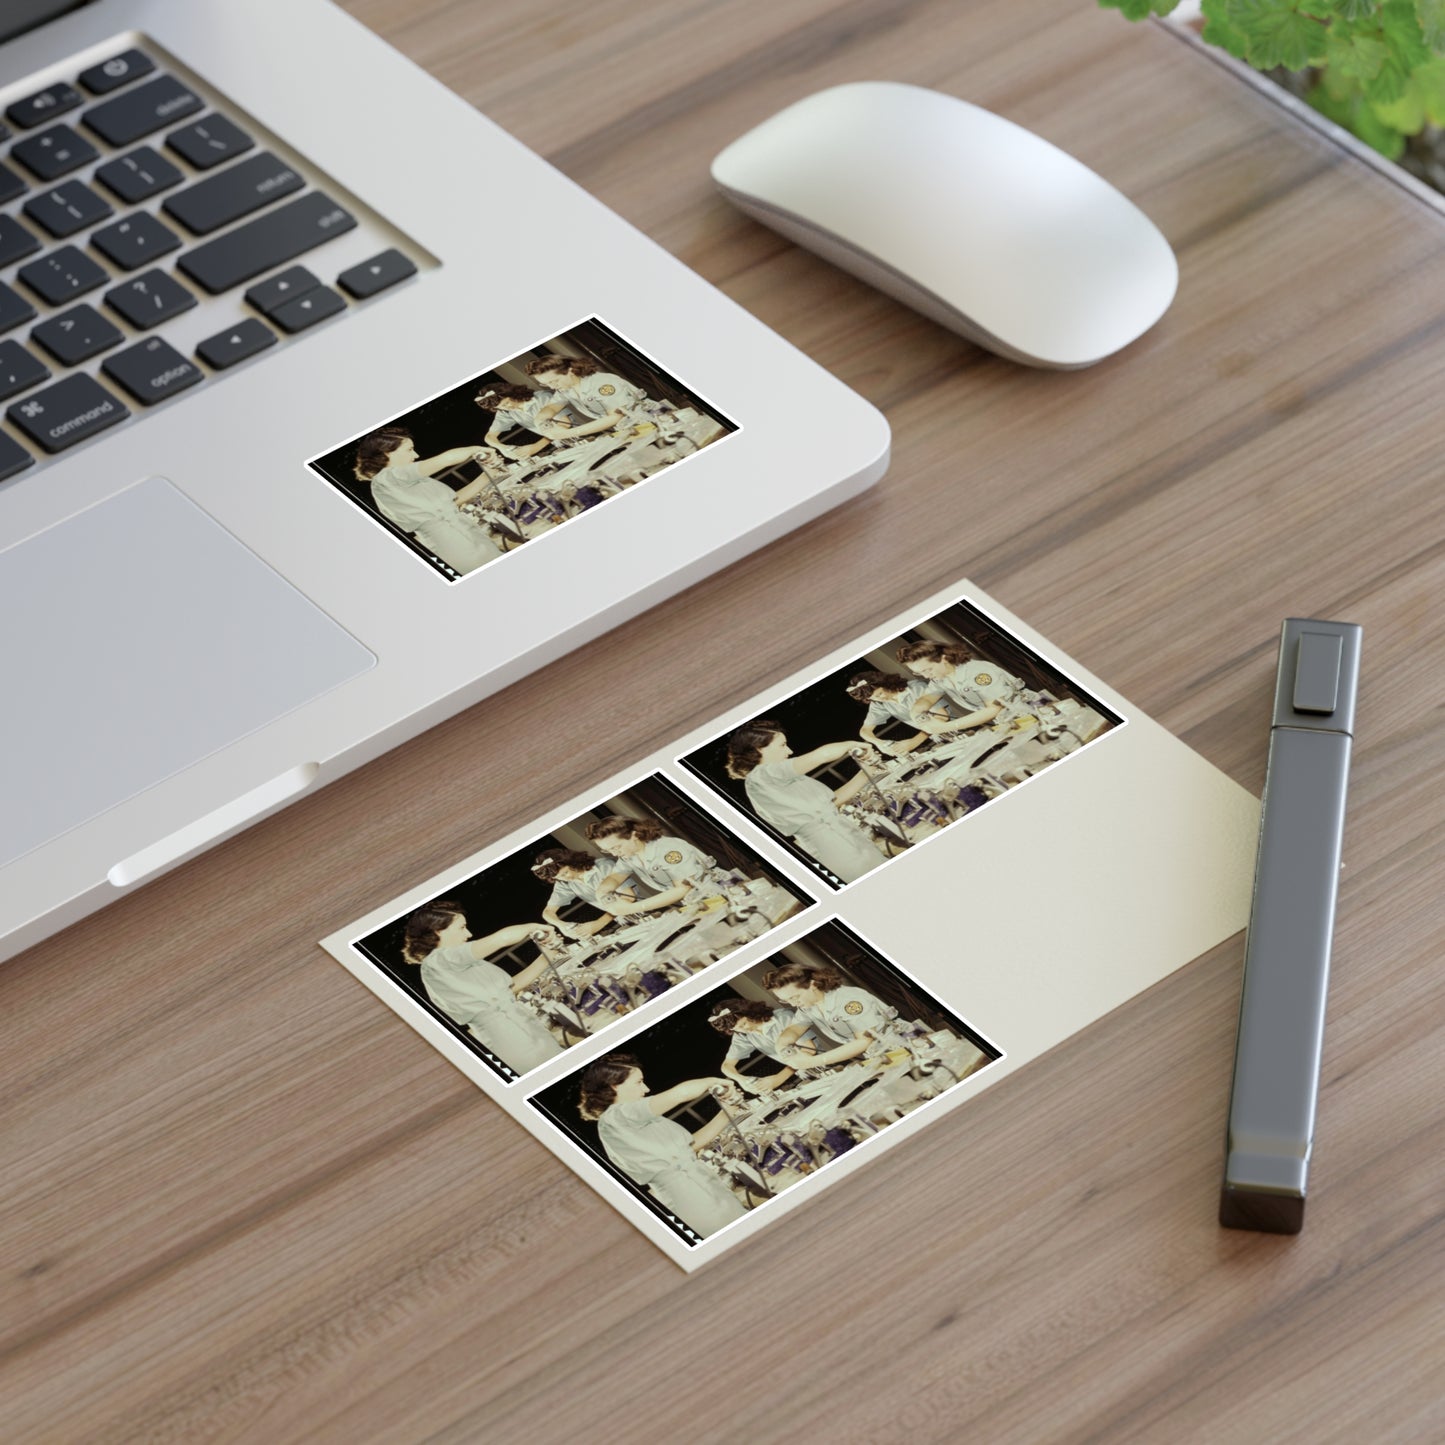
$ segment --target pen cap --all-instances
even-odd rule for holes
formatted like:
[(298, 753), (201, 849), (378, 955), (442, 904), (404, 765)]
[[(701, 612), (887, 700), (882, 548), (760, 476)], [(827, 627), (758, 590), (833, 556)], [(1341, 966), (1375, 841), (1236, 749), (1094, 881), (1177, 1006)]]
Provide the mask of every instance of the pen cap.
[(1289, 617), (1283, 625), (1272, 725), (1353, 734), (1362, 630), (1357, 624)]

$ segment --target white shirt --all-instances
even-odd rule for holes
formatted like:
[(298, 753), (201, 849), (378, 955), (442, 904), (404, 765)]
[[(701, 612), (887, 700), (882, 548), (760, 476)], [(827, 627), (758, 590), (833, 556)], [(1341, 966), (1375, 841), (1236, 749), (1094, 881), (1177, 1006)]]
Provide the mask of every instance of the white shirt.
[(647, 399), (646, 393), (614, 373), (600, 372), (577, 380), (576, 386), (568, 388), (562, 393), (566, 400), (593, 419), (599, 419), (614, 411), (627, 413)]
[(508, 974), (494, 963), (474, 957), (470, 943), (435, 949), (421, 964), (421, 977), (428, 996), (435, 1005), (460, 1025), (465, 1026), (480, 1014), (490, 1011), (512, 1011), (518, 1007)]
[(819, 1004), (800, 1007), (799, 1012), (840, 1044), (845, 1044), (866, 1033), (883, 1043), (892, 1042), (896, 1037), (897, 1011), (864, 989), (845, 985), (824, 994)]
[(446, 484), (426, 475), (415, 462), (385, 467), (373, 477), (370, 484), (373, 499), (384, 516), (405, 531), (414, 532), (440, 519), (451, 519), (459, 516), (454, 490)]
[(821, 823), (835, 823), (840, 820), (831, 788), (818, 780), (796, 771), (788, 759), (756, 765), (745, 777), (744, 785), (748, 798), (759, 815), (779, 830), (792, 835)]
[(914, 702), (932, 689), (925, 680), (920, 679), (912, 682), (900, 693), (887, 696), (876, 694), (869, 704), (864, 726), (875, 729), (891, 719), (915, 726), (917, 720), (912, 710)]
[(599, 1139), (610, 1160), (640, 1185), (648, 1185), (660, 1175), (679, 1168), (695, 1168), (698, 1162), (691, 1143), (692, 1137), (687, 1129), (662, 1115), (653, 1113), (646, 1099), (612, 1103), (597, 1119)]
[(596, 861), (579, 879), (567, 879), (559, 876), (554, 882), (546, 907), (548, 909), (557, 909), (572, 901), (577, 900), (605, 910), (605, 906), (597, 900), (597, 891), (603, 880), (622, 867), (619, 863), (609, 858), (603, 858)]
[(780, 1006), (775, 1011), (773, 1017), (757, 1029), (749, 1030), (737, 1028), (731, 1036), (725, 1062), (738, 1062), (756, 1053), (762, 1053), (780, 1063), (778, 1038), (784, 1031), (798, 1022), (798, 1016), (792, 1009)]
[(997, 701), (1009, 702), (1027, 687), (1022, 680), (984, 659), (972, 659), (947, 676), (934, 682), (932, 690), (941, 690), (970, 711), (982, 709)]
[(716, 865), (715, 860), (690, 843), (680, 838), (668, 836), (647, 843), (640, 853), (627, 861), (643, 879), (663, 893), (688, 880), (700, 885)]

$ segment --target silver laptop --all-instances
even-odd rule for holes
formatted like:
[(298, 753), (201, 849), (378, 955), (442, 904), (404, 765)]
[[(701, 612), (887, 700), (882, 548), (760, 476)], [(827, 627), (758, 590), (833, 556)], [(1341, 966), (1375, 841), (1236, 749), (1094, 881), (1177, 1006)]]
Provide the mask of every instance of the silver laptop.
[(886, 468), (889, 431), (873, 408), (325, 0), (8, 0), (0, 17), (0, 465), (0, 957), (6, 957), (864, 489)]

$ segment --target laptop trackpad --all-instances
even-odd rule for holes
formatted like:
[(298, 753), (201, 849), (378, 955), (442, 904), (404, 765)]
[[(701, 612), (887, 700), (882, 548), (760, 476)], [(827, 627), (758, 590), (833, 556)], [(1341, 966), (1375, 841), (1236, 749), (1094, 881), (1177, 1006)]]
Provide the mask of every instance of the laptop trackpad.
[[(374, 666), (374, 656), (170, 483), (153, 477), (0, 554), (0, 671), (6, 699), (0, 717), (0, 867)], [(238, 793), (265, 780), (238, 779)]]

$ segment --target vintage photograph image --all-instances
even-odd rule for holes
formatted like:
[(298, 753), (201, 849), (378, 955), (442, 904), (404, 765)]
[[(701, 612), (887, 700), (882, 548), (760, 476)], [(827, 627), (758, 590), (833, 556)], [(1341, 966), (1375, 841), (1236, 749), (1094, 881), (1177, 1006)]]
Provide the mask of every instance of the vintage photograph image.
[(680, 1235), (694, 1245), (773, 1199), (1001, 1057), (1000, 1051), (842, 924), (825, 923), (527, 1101)]
[(1096, 739), (1123, 720), (979, 611), (959, 601), (769, 707), (766, 711), (678, 761), (739, 808), (835, 887), (849, 884)]
[(735, 425), (600, 322), (592, 319), (484, 371), (310, 462), (311, 467), (449, 580), (457, 580), (603, 503), (736, 430)]
[(665, 780), (646, 778), (354, 942), (353, 947), (509, 1082), (656, 998), (681, 980), (726, 957), (812, 902)]
[(640, 1033), (527, 1100), (689, 1243), (697, 1243), (763, 1205), (1001, 1057), (1001, 1052), (841, 923), (828, 922)]

